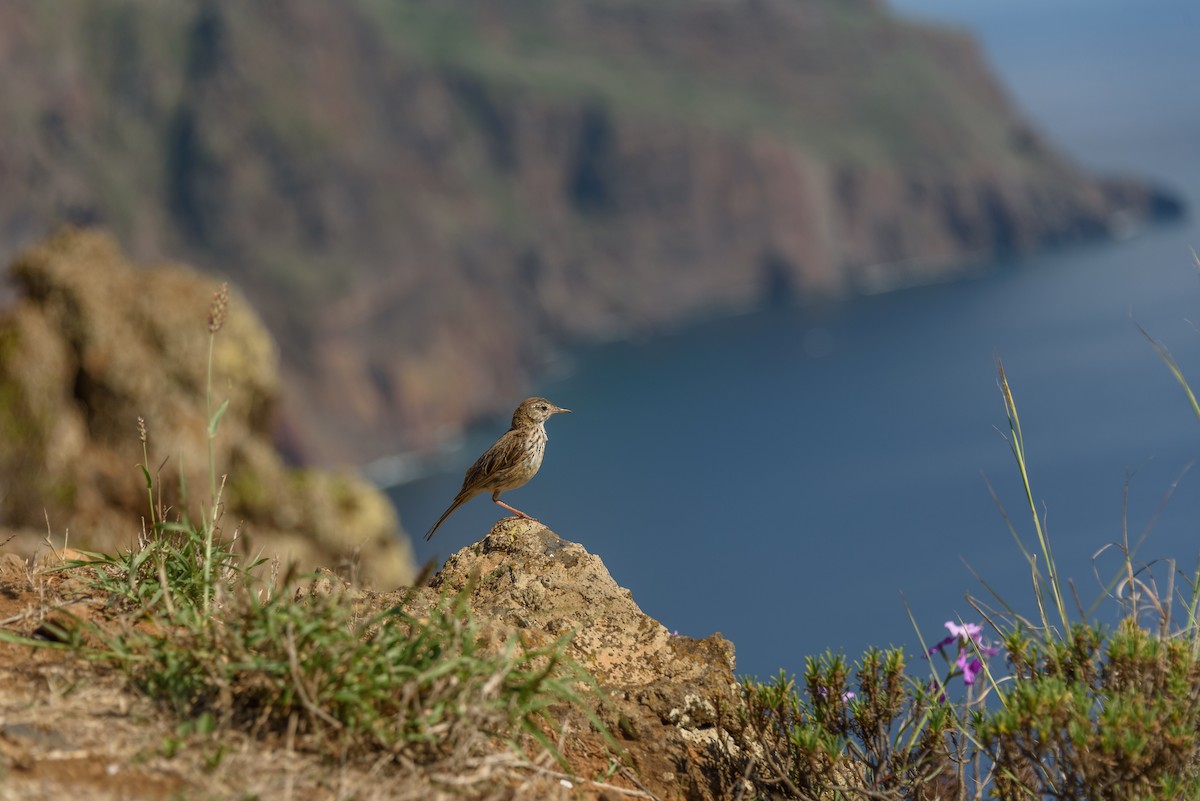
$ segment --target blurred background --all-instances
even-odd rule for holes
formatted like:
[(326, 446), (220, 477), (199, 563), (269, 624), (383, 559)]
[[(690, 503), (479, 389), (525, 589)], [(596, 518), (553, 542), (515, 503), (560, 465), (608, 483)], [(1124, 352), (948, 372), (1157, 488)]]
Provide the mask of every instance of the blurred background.
[[(542, 474), (506, 499), (597, 554), (645, 611), (683, 635), (722, 633), (737, 645), (739, 670), (758, 675), (802, 669), (805, 654), (891, 644), (919, 647), (905, 603), (928, 641), (948, 619), (979, 619), (964, 595), (987, 596), (982, 580), (1018, 610), (1031, 611), (1029, 569), (990, 493), (990, 484), (1028, 546), (1034, 534), (1009, 448), (993, 358), (1003, 358), (1025, 425), (1033, 483), (1062, 567), (1088, 605), (1119, 561), (1102, 546), (1150, 530), (1139, 557), (1176, 560), (1189, 576), (1198, 554), (1197, 419), (1137, 324), (1168, 346), (1190, 375), (1200, 376), (1193, 207), (1200, 189), (1200, 106), (1186, 86), (1200, 70), (1200, 13), (1189, 0), (1136, 5), (1115, 0), (747, 0), (743, 2), (612, 0), (198, 2), (30, 0), (0, 6), (0, 254), (6, 262), (64, 222), (105, 227), (139, 261), (180, 260), (232, 281), (250, 300), (278, 342), (283, 388), (276, 426), (279, 445), (296, 464), (357, 466), (388, 491), (407, 530), (419, 538), (456, 493), (467, 465), (502, 432), (520, 399), (538, 393), (576, 412), (553, 420)], [(431, 543), (417, 542), (417, 560), (438, 559), (482, 537), (501, 511), (482, 498), (457, 511)]]

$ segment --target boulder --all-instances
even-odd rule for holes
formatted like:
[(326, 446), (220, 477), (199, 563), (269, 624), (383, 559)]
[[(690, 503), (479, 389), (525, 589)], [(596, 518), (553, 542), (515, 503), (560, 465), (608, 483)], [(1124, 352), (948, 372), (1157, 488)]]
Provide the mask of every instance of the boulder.
[[(158, 519), (199, 521), (219, 501), (223, 536), (237, 535), (243, 547), (296, 563), (300, 569), (331, 566), (385, 588), (410, 581), (414, 573), (409, 543), (400, 537), (396, 511), (379, 491), (351, 473), (299, 470), (286, 465), (273, 444), (274, 415), (282, 393), (276, 346), (258, 317), (238, 293), (232, 290), (218, 331), (212, 335), (212, 373), (209, 381), (210, 313), (218, 283), (178, 264), (142, 268), (129, 263), (110, 236), (98, 230), (67, 228), (19, 256), (10, 270), (21, 297), (0, 319), (0, 471), (5, 477), (0, 500), (0, 524), (11, 529), (38, 528), (79, 547), (102, 551), (134, 546), (148, 531), (152, 505)], [(227, 401), (210, 447), (210, 417)], [(23, 534), (12, 544), (30, 551), (36, 544)], [(152, 484), (149, 490), (140, 465), (146, 465)]]
[[(453, 554), (422, 591), (430, 604), (441, 594), (469, 591), (470, 603), (485, 635), (499, 645), (515, 632), (529, 645), (544, 645), (569, 634), (572, 638), (567, 653), (595, 676), (607, 700), (595, 711), (616, 738), (628, 765), (645, 786), (661, 798), (711, 799), (717, 796), (714, 778), (719, 763), (728, 758), (740, 703), (733, 645), (717, 633), (700, 640), (675, 634), (639, 609), (629, 590), (617, 585), (600, 558), (535, 521), (509, 518), (499, 521), (484, 539)], [(564, 744), (577, 770), (580, 753), (589, 750), (578, 741), (587, 737), (577, 729), (577, 741)]]

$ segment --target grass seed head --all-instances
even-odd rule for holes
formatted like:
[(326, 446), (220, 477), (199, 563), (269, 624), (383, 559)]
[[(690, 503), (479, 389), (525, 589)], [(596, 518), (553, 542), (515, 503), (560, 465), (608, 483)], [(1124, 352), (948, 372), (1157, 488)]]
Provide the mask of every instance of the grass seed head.
[(226, 317), (229, 298), (229, 286), (227, 282), (222, 282), (218, 289), (214, 294), (210, 306), (208, 318), (208, 329), (211, 334), (215, 334), (222, 328)]

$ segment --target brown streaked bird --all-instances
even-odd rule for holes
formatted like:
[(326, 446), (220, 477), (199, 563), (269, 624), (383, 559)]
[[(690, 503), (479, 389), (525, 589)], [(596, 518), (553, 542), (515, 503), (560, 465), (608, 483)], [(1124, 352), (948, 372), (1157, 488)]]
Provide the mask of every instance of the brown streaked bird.
[(504, 434), (466, 471), (462, 488), (451, 504), (426, 534), (424, 539), (429, 540), (444, 521), (457, 509), (479, 493), (491, 491), (493, 502), (522, 518), (532, 520), (536, 519), (500, 500), (500, 494), (526, 484), (539, 471), (548, 437), (545, 428), (545, 422), (554, 414), (571, 412), (543, 398), (535, 397), (524, 401), (514, 412), (510, 429)]

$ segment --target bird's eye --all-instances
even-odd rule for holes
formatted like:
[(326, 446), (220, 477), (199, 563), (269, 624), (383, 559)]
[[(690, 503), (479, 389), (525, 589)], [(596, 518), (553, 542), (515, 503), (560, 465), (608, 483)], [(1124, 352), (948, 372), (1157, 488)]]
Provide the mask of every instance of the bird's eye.
[(538, 408), (542, 411), (546, 411), (548, 407), (544, 404), (539, 404)]

